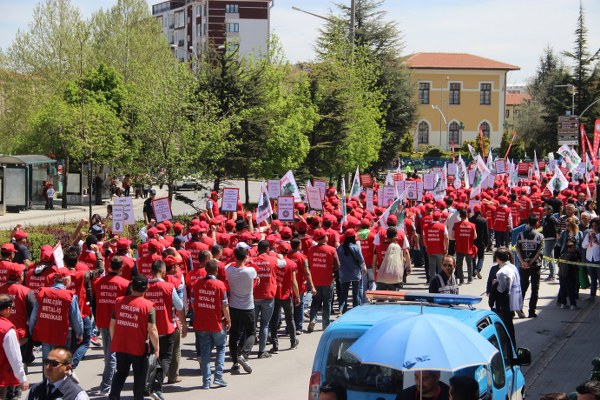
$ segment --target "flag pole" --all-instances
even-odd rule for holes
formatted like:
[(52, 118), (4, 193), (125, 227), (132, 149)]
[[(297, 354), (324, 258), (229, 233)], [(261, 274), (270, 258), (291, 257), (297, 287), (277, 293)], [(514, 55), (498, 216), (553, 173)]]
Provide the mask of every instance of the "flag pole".
[(513, 136), (509, 144), (509, 146), (506, 153), (504, 157), (504, 160), (506, 160), (510, 151), (511, 148), (514, 140), (516, 136), (516, 131), (513, 131)]

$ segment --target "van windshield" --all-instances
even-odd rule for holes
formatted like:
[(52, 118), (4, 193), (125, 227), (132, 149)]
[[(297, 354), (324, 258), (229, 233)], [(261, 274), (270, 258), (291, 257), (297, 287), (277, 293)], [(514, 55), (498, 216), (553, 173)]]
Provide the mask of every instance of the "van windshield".
[(398, 393), (402, 391), (403, 387), (403, 374), (401, 371), (379, 366), (363, 364), (351, 354), (346, 351), (358, 338), (342, 338), (333, 340), (329, 348), (325, 378), (329, 382), (339, 382), (347, 388), (351, 390), (358, 391), (384, 393)]

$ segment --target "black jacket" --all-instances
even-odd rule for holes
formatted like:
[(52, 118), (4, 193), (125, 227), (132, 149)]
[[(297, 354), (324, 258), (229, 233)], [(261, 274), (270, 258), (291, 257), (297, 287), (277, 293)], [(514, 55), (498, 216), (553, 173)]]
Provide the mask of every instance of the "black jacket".
[(477, 237), (474, 242), (476, 246), (487, 246), (489, 242), (488, 233), (487, 219), (480, 214), (482, 213), (477, 213), (468, 220), (475, 225)]

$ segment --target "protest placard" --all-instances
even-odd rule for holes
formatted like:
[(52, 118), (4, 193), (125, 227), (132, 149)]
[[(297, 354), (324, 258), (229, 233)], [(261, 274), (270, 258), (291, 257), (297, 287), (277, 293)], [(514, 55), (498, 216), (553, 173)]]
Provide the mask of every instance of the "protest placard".
[(307, 187), (306, 190), (309, 206), (314, 210), (321, 210), (323, 209), (321, 197), (321, 193), (319, 188), (313, 186), (311, 187)]
[(452, 176), (456, 176), (458, 171), (457, 164), (455, 163), (450, 163), (448, 164), (447, 165), (447, 171), (448, 175)]
[(406, 199), (411, 200), (418, 200), (417, 186), (417, 182), (415, 181), (406, 181), (405, 185)]
[(124, 227), (125, 223), (124, 218), (124, 211), (125, 207), (120, 205), (114, 205), (113, 208), (113, 216), (112, 229), (112, 233), (115, 234), (115, 233), (120, 234), (124, 232)]
[(327, 188), (327, 184), (325, 180), (314, 180), (314, 186), (318, 188), (320, 188), (319, 189), (321, 193), (321, 200), (324, 200), (325, 198)]
[(368, 212), (374, 212), (374, 193), (373, 189), (369, 188), (367, 188), (366, 191), (366, 208)]
[(294, 222), (294, 203), (295, 201), (294, 196), (278, 196), (278, 219), (284, 222)]
[(223, 191), (222, 197), (221, 212), (237, 212), (237, 204), (239, 196), (239, 188), (224, 188)]
[[(123, 206), (123, 225), (131, 225), (135, 224), (135, 220), (133, 204), (131, 197), (127, 196), (128, 197), (118, 197), (114, 199), (114, 206)], [(114, 207), (113, 212), (114, 214)]]
[(433, 190), (435, 185), (437, 175), (433, 173), (427, 173), (423, 175), (423, 184), (424, 190), (429, 191)]
[(503, 159), (496, 159), (494, 165), (495, 163), (495, 169), (497, 174), (502, 174), (506, 173), (506, 161)]
[(371, 175), (369, 174), (361, 174), (360, 177), (361, 186), (364, 188), (371, 188), (373, 185), (373, 179)]
[(270, 199), (275, 200), (281, 195), (281, 191), (280, 180), (278, 179), (271, 179), (269, 180), (268, 181), (268, 194)]
[(394, 186), (384, 186), (383, 189), (383, 207), (387, 207), (393, 202), (395, 198), (396, 190)]
[(57, 242), (59, 243), (53, 248), (53, 254), (55, 262), (57, 268), (64, 268), (64, 256), (62, 247), (61, 242)]
[(173, 219), (169, 198), (165, 197), (166, 198), (162, 198), (156, 199), (152, 201), (152, 206), (154, 210), (155, 217), (157, 224), (164, 221)]

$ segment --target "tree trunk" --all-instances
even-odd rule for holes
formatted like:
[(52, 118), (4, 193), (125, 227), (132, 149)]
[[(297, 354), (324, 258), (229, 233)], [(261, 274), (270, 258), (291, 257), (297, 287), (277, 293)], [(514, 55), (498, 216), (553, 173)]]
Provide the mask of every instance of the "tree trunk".
[(245, 195), (245, 203), (246, 207), (248, 207), (250, 202), (249, 187), (249, 182), (248, 175), (246, 174), (244, 174)]
[(168, 196), (170, 202), (172, 202), (173, 194), (173, 179), (171, 171), (171, 169), (168, 169), (166, 173), (167, 178)]
[(63, 186), (61, 203), (61, 207), (65, 210), (68, 206), (68, 197), (67, 193), (68, 177), (68, 173), (70, 166), (70, 160), (68, 155), (67, 154), (65, 161), (65, 166), (63, 170)]
[(213, 190), (218, 193), (219, 191), (220, 186), (221, 178), (219, 174), (217, 174), (216, 178), (215, 178), (213, 186)]

